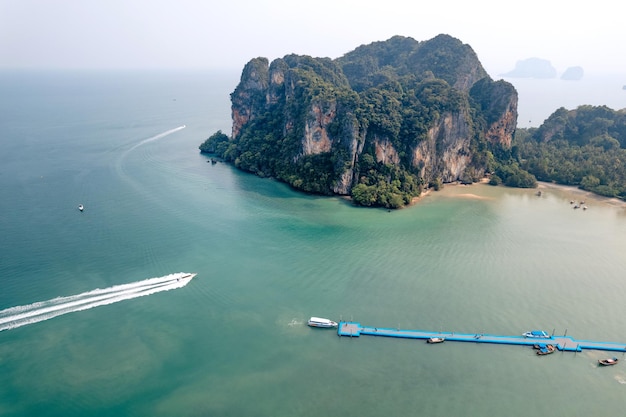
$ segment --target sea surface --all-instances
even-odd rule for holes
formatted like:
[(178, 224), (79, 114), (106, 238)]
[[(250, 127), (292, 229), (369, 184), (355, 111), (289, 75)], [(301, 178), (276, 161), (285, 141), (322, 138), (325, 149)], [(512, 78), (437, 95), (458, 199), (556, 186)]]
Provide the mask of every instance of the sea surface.
[[(549, 79), (515, 78), (502, 78), (514, 85), (518, 93), (518, 128), (538, 127), (556, 110), (561, 107), (571, 110), (583, 105), (599, 106), (604, 105), (614, 110), (626, 109), (626, 90), (622, 88), (626, 85), (626, 74), (610, 73), (602, 74), (598, 73), (586, 74), (581, 80), (562, 80), (558, 78)], [(500, 75), (493, 78), (500, 79)]]
[[(309, 329), (304, 323), (311, 316), (357, 321), (367, 326), (512, 335), (536, 328), (581, 339), (626, 343), (626, 210), (623, 205), (566, 188), (543, 187), (541, 192), (484, 185), (448, 186), (421, 199), (415, 206), (397, 211), (356, 208), (344, 199), (304, 195), (278, 182), (249, 175), (198, 153), (199, 144), (218, 129), (230, 134), (229, 96), (239, 80), (237, 72), (0, 72), (0, 361), (0, 417), (88, 416), (436, 416), (621, 415), (626, 405), (626, 356), (616, 367), (598, 368), (597, 360), (614, 354), (592, 351), (536, 356), (532, 348), (448, 342), (431, 346), (421, 341), (371, 337), (339, 338), (334, 330)], [(186, 285), (178, 280), (184, 272), (199, 274)], [(583, 198), (588, 210), (571, 208)]]

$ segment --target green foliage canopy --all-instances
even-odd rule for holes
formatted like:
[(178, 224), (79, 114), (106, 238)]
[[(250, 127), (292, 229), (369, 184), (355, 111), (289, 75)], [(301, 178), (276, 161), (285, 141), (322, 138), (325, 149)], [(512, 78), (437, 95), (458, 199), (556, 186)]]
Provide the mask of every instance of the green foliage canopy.
[(557, 110), (537, 129), (521, 130), (516, 134), (515, 141), (522, 163), (520, 167), (535, 175), (539, 180), (578, 186), (583, 189), (605, 196), (626, 199), (626, 110), (614, 111), (605, 106), (581, 106), (571, 111), (561, 108)]
[[(347, 171), (351, 177), (349, 187), (354, 202), (359, 205), (398, 208), (409, 203), (427, 185), (441, 187), (442, 155), (446, 146), (440, 140), (427, 151), (435, 154), (429, 166), (415, 166), (414, 151), (429, 135), (429, 131), (448, 114), (458, 115), (467, 123), (471, 152), (470, 164), (462, 175), (463, 181), (471, 182), (479, 178), (486, 169), (496, 167), (500, 154), (483, 136), (484, 127), (498, 119), (506, 109), (504, 104), (517, 96), (514, 90), (506, 90), (507, 83), (495, 87), (470, 47), (447, 35), (441, 35), (422, 44), (410, 38), (396, 36), (387, 41), (362, 46), (336, 60), (290, 55), (273, 61), (269, 67), (266, 59), (258, 58), (249, 62), (244, 69), (241, 82), (231, 96), (234, 114), (236, 109), (239, 120), (245, 120), (235, 138), (228, 138), (219, 131), (200, 146), (201, 151), (216, 154), (241, 169), (263, 176), (282, 180), (303, 191), (321, 194), (332, 194), (339, 181), (345, 184)], [(310, 155), (303, 151), (303, 140), (314, 141), (323, 140), (306, 130), (312, 125), (320, 127), (322, 119), (327, 120), (323, 134), (332, 149)], [(376, 160), (377, 148), (381, 143), (390, 143), (393, 148), (393, 162)], [(506, 177), (504, 182), (526, 187), (531, 181), (517, 170)], [(499, 94), (501, 89), (506, 95), (502, 102), (491, 103), (494, 94)], [(470, 93), (468, 84), (476, 83), (478, 87)]]

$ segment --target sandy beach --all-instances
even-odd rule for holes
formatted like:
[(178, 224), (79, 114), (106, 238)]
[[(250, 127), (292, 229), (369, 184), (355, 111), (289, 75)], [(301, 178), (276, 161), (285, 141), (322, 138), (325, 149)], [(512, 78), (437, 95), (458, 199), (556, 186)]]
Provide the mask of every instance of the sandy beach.
[(614, 198), (605, 197), (579, 188), (575, 186), (570, 186), (544, 182), (538, 182), (538, 190), (542, 191), (545, 190), (557, 190), (572, 196), (572, 200), (577, 202), (584, 201), (591, 201), (609, 205), (620, 208), (626, 208), (626, 201)]
[[(626, 209), (626, 201), (615, 198), (604, 197), (588, 191), (580, 189), (575, 186), (570, 186), (544, 182), (538, 182), (537, 188), (527, 190), (535, 192), (555, 192), (574, 203), (590, 205), (590, 203), (608, 205), (618, 208)], [(474, 199), (489, 199), (490, 197), (471, 192), (473, 186), (488, 184), (489, 178), (483, 178), (479, 183), (466, 185), (458, 183), (446, 183), (441, 191), (445, 193), (447, 187), (449, 191), (453, 187), (456, 191), (445, 195), (455, 198)], [(418, 203), (422, 199), (432, 194), (432, 189), (428, 189), (418, 197), (414, 198), (411, 205)], [(467, 189), (467, 192), (459, 192), (459, 188)], [(497, 187), (507, 187), (502, 184)]]

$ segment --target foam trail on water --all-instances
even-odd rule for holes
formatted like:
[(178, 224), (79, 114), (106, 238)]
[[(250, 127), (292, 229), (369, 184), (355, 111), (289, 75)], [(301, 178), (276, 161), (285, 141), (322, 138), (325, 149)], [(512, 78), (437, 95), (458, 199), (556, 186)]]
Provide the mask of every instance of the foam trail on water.
[(84, 310), (121, 301), (183, 287), (196, 275), (182, 272), (160, 277), (152, 278), (127, 284), (118, 285), (103, 289), (98, 289), (72, 296), (60, 297), (46, 301), (33, 303), (28, 305), (13, 307), (0, 311), (0, 331), (12, 329), (46, 320), (65, 314)]
[(115, 164), (115, 168), (120, 177), (137, 189), (140, 193), (146, 193), (142, 186), (134, 180), (130, 175), (125, 172), (124, 165), (124, 161), (128, 155), (138, 148), (146, 144), (160, 139), (186, 128), (186, 125), (181, 125), (181, 126), (162, 132), (148, 138), (142, 140), (131, 147), (122, 152), (117, 160)]
[(129, 152), (139, 147), (149, 142), (157, 140), (164, 137), (181, 130), (185, 128), (186, 124), (181, 126), (177, 127), (164, 132), (158, 134), (149, 138), (143, 140), (135, 145), (126, 152)]

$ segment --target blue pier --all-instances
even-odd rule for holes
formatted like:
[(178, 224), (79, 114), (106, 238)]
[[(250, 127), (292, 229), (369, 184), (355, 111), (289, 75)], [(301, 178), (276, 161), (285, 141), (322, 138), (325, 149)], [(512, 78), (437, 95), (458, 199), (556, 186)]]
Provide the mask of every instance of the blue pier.
[(486, 334), (482, 333), (472, 334), (449, 332), (438, 332), (418, 330), (408, 330), (393, 328), (367, 327), (356, 322), (341, 322), (338, 326), (338, 335), (346, 337), (359, 337), (363, 335), (425, 340), (434, 337), (441, 337), (448, 341), (460, 342), (483, 343), (529, 346), (539, 344), (553, 344), (559, 351), (579, 352), (585, 349), (619, 352), (626, 352), (626, 344), (622, 343), (590, 341), (586, 340), (577, 340), (567, 336), (551, 336), (547, 338), (532, 338), (521, 336), (509, 336)]

